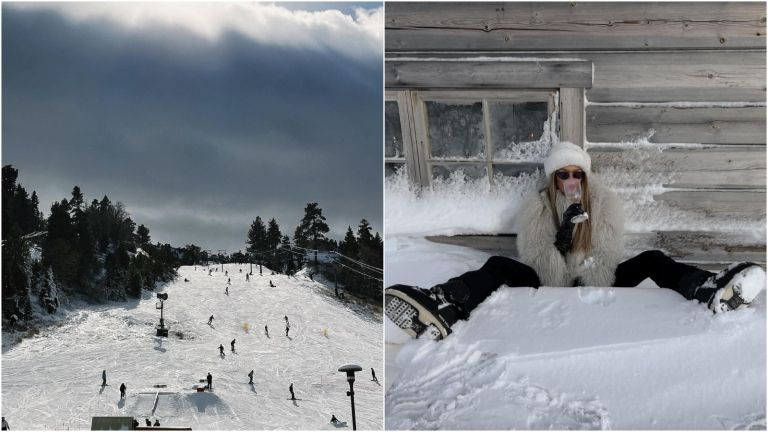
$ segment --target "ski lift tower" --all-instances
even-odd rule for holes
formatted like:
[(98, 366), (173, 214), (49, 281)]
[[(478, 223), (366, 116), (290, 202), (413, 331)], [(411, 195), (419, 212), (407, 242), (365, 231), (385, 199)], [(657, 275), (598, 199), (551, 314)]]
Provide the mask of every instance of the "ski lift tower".
[(161, 315), (159, 324), (156, 328), (156, 335), (163, 337), (168, 337), (169, 327), (164, 324), (163, 312), (164, 306), (164, 301), (168, 299), (168, 293), (158, 293), (157, 297), (160, 301), (156, 305), (156, 309), (159, 309), (161, 311)]

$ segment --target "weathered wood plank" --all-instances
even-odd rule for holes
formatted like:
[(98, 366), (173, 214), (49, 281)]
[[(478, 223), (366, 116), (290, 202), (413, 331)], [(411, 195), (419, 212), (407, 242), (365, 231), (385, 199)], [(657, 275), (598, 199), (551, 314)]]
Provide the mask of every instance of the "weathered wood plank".
[(592, 86), (592, 63), (588, 61), (458, 61), (414, 61), (386, 60), (385, 65), (385, 85), (388, 89), (417, 88), (539, 88), (584, 87), (588, 88)]
[(650, 138), (650, 142), (665, 143), (739, 144), (766, 144), (765, 132), (766, 120), (764, 107), (694, 107), (686, 108), (664, 107), (637, 107), (587, 106), (587, 139), (591, 142), (613, 142), (630, 141), (639, 137), (646, 136), (649, 130), (655, 130), (655, 134)]
[(517, 2), (438, 3), (418, 2), (392, 2), (385, 5), (385, 46), (387, 51), (477, 50), (482, 51), (501, 50), (632, 49), (645, 50), (665, 48), (765, 48), (765, 8), (762, 3), (734, 2)]
[(662, 201), (671, 207), (682, 210), (695, 212), (708, 217), (716, 217), (726, 219), (757, 219), (766, 217), (766, 196), (765, 191), (728, 191), (716, 190), (704, 191), (672, 190), (653, 197), (657, 201)]
[[(483, 53), (485, 57), (559, 58), (564, 56), (594, 61), (593, 87), (586, 92), (590, 102), (622, 102), (627, 101), (648, 102), (695, 101), (764, 101), (766, 97), (766, 50), (671, 50), (660, 52), (638, 51), (634, 52), (620, 51), (609, 52), (575, 51), (566, 53), (526, 52)], [(469, 53), (387, 53), (387, 57), (393, 59), (401, 57), (449, 58), (466, 57)]]
[(750, 188), (766, 188), (766, 148), (761, 146), (723, 147), (694, 149), (675, 148), (661, 150), (655, 149), (637, 149), (621, 150), (597, 147), (588, 150), (593, 162), (593, 170), (598, 173), (605, 168), (620, 167), (640, 173), (665, 173), (668, 179), (664, 186), (682, 188), (727, 189)]
[(585, 141), (585, 102), (586, 104), (584, 89), (580, 88), (562, 88), (560, 91), (560, 117), (561, 121), (560, 128), (560, 137), (561, 141), (569, 141), (583, 148)]
[(661, 53), (618, 53), (590, 54), (586, 53), (584, 57), (595, 61), (595, 85), (588, 93), (588, 99), (592, 102), (608, 102), (635, 101), (639, 102), (698, 101), (764, 101), (766, 94), (766, 51), (725, 51), (721, 52), (705, 51), (677, 51)]
[[(661, 250), (678, 260), (696, 264), (706, 268), (722, 268), (724, 263), (751, 261), (766, 265), (766, 251), (764, 241), (747, 235), (726, 233), (665, 231), (646, 233), (625, 233), (625, 249), (624, 258), (628, 259), (646, 250)], [(516, 235), (459, 235), (457, 236), (432, 236), (426, 237), (429, 241), (478, 249), (490, 254), (506, 256), (514, 258), (519, 256), (516, 246)]]

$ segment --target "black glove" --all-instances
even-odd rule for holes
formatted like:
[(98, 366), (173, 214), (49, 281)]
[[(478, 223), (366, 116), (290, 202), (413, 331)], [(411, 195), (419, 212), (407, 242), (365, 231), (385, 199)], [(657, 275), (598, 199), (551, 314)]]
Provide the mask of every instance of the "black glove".
[(581, 203), (574, 203), (569, 206), (564, 212), (562, 221), (563, 224), (567, 223), (572, 226), (574, 225), (571, 221), (574, 217), (578, 216), (584, 213)]
[(564, 256), (570, 251), (572, 244), (573, 230), (575, 225), (570, 219), (583, 213), (582, 207), (580, 203), (574, 203), (569, 206), (564, 213), (560, 227), (556, 235), (556, 239), (554, 245), (560, 253)]

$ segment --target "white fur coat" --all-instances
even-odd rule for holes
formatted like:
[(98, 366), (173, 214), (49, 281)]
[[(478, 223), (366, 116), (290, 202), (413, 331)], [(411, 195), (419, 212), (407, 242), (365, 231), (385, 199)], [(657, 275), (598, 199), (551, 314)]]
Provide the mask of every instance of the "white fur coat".
[[(521, 261), (535, 270), (543, 286), (569, 287), (573, 285), (576, 278), (580, 278), (583, 286), (612, 286), (615, 279), (615, 269), (622, 259), (624, 246), (624, 214), (622, 204), (615, 193), (603, 185), (593, 175), (589, 182), (589, 188), (591, 208), (590, 217), (592, 225), (592, 251), (587, 255), (580, 252), (568, 252), (564, 258), (554, 245), (557, 230), (554, 224), (549, 201), (545, 190), (531, 196), (524, 204), (517, 218), (517, 248)], [(562, 193), (557, 193), (556, 204), (559, 220), (567, 207), (567, 203)]]

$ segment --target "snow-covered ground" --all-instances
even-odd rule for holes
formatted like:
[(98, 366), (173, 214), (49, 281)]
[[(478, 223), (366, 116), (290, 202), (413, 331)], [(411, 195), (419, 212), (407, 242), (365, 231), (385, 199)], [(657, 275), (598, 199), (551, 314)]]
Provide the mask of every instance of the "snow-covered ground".
[[(455, 324), (454, 333), (442, 341), (412, 340), (385, 317), (386, 361), (386, 429), (766, 429), (766, 304), (764, 291), (750, 308), (715, 316), (706, 307), (646, 281), (637, 288), (501, 288), (472, 313), (472, 319)], [(490, 255), (472, 249), (432, 243), (420, 237), (388, 236), (385, 243), (387, 287), (398, 282), (428, 287), (480, 266)]]
[[(90, 429), (91, 416), (135, 416), (143, 423), (143, 418), (158, 419), (163, 426), (189, 426), (195, 429), (220, 430), (247, 429), (337, 429), (328, 422), (333, 413), (351, 429), (352, 422), (346, 377), (336, 369), (350, 362), (364, 367), (355, 383), (355, 402), (358, 429), (383, 429), (383, 386), (371, 381), (370, 367), (379, 371), (382, 365), (381, 320), (363, 307), (339, 303), (323, 285), (300, 274), (296, 277), (255, 273), (247, 283), (244, 279), (249, 266), (224, 265), (232, 280), (228, 296), (224, 294), (227, 278), (220, 270), (209, 276), (204, 267), (181, 267), (178, 280), (159, 291), (169, 293), (165, 309), (166, 322), (170, 325), (170, 338), (158, 338), (154, 334), (159, 315), (154, 295), (147, 292), (141, 301), (92, 306), (70, 313), (64, 322), (16, 345), (5, 343), (13, 338), (4, 336), (2, 360), (2, 413), (13, 429)], [(209, 371), (213, 377), (213, 392), (197, 393), (194, 389)], [(154, 414), (155, 384), (167, 385), (159, 396)], [(126, 400), (120, 400), (118, 388), (123, 381), (128, 387)], [(289, 401), (288, 384), (293, 383), (298, 402)], [(101, 387), (101, 370), (107, 369), (108, 387)], [(284, 314), (290, 319), (290, 339), (285, 336)], [(254, 386), (248, 384), (247, 372), (254, 370)], [(225, 346), (225, 358), (218, 357), (218, 344)], [(230, 341), (236, 337), (236, 353), (230, 353)], [(213, 326), (206, 325), (209, 315), (214, 315)], [(270, 338), (264, 334), (264, 324), (269, 325)], [(278, 287), (269, 288), (270, 278)]]

